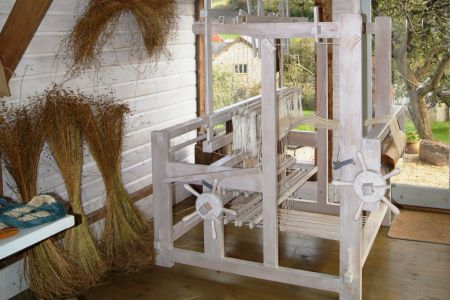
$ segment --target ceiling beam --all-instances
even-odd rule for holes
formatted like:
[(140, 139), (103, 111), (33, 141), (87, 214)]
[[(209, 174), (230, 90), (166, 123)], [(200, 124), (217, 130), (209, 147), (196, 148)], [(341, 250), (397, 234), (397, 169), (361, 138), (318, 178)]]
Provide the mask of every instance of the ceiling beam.
[(0, 34), (0, 58), (2, 62), (7, 82), (9, 81), (33, 37), (45, 15), (53, 0), (16, 0), (14, 5), (6, 21)]
[[(7, 80), (6, 79), (5, 73), (3, 68), (1, 58), (0, 60), (0, 97), (6, 97), (10, 96), (10, 92)], [(0, 189), (1, 194), (0, 195), (2, 194), (1, 190)]]

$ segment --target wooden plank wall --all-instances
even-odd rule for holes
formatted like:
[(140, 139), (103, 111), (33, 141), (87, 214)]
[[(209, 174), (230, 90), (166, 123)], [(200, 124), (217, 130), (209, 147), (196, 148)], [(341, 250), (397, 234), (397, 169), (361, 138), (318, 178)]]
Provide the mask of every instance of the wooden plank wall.
[[(129, 50), (134, 40), (128, 29), (134, 26), (130, 17), (123, 17), (120, 22), (118, 32), (112, 44), (107, 45), (103, 53), (103, 67), (97, 70), (89, 70), (77, 78), (66, 82), (66, 86), (89, 93), (97, 93), (108, 92), (111, 88), (120, 100), (129, 104), (132, 112), (126, 121), (126, 133), (122, 158), (122, 174), (127, 188), (130, 194), (152, 183), (151, 166), (151, 132), (196, 117), (196, 86), (195, 37), (191, 29), (194, 19), (194, 0), (178, 0), (176, 31), (169, 42), (170, 58), (159, 62), (158, 66), (154, 67), (147, 62), (140, 70), (137, 65), (137, 57)], [(27, 97), (43, 91), (53, 82), (61, 83), (65, 78), (66, 68), (63, 55), (59, 52), (62, 40), (74, 24), (76, 16), (81, 13), (88, 0), (54, 0), (29, 46), (10, 81), (11, 97), (6, 101), (20, 105), (28, 104)], [(94, 161), (86, 152), (83, 179), (83, 197), (86, 213), (95, 211), (103, 206), (104, 188)], [(39, 192), (56, 192), (65, 197), (66, 193), (62, 179), (53, 160), (47, 155), (42, 155), (39, 173)], [(0, 0), (0, 27), (3, 26), (14, 4), (15, 0)], [(11, 179), (5, 172), (5, 195), (14, 195), (10, 187)], [(178, 159), (193, 159), (193, 151), (187, 151), (177, 154)], [(144, 206), (146, 212), (150, 213), (151, 201), (141, 201), (140, 205)]]
[(0, 34), (0, 56), (3, 61), (3, 66), (6, 71), (6, 77), (8, 81), (11, 78), (16, 68), (27, 48), (30, 42), (38, 28), (53, 0), (37, 0), (33, 1), (21, 0), (16, 0), (14, 5), (9, 14), (8, 18), (3, 27)]
[[(133, 26), (129, 18), (123, 18), (119, 26), (119, 31), (112, 45), (106, 46), (103, 55), (103, 67), (98, 70), (89, 70), (80, 77), (66, 82), (66, 86), (90, 93), (99, 93), (113, 89), (120, 100), (129, 104), (132, 111), (126, 122), (126, 133), (122, 158), (122, 173), (125, 184), (132, 197), (138, 196), (134, 193), (152, 184), (151, 132), (188, 120), (196, 116), (196, 86), (195, 37), (191, 29), (194, 19), (194, 0), (177, 0), (177, 25), (175, 33), (169, 43), (170, 59), (161, 61), (157, 67), (150, 66), (143, 71), (137, 68), (137, 58), (129, 51), (134, 38), (129, 33), (129, 28)], [(88, 0), (54, 0), (23, 57), (16, 69), (16, 75), (10, 79), (11, 97), (6, 101), (19, 105), (28, 104), (27, 97), (43, 91), (53, 82), (62, 82), (65, 78), (66, 67), (63, 58), (57, 55), (60, 48), (60, 43), (74, 24), (76, 16), (81, 13)], [(91, 221), (98, 221), (101, 217), (104, 194), (102, 180), (94, 162), (87, 153), (84, 167), (82, 194), (86, 212), (98, 212), (92, 215)], [(41, 156), (41, 167), (39, 171), (39, 192), (55, 192), (65, 197), (66, 193), (62, 179), (53, 160), (46, 153)], [(27, 287), (26, 282), (21, 280), (21, 260), (0, 270), (0, 277), (9, 279), (0, 281), (0, 299), (8, 299)], [(4, 24), (14, 4), (15, 0), (0, 0), (0, 29)], [(147, 214), (152, 214), (152, 197), (149, 196), (136, 204)], [(9, 175), (4, 171), (4, 187), (6, 195), (14, 196)], [(193, 149), (177, 154), (178, 159), (193, 160)], [(144, 193), (149, 194), (148, 188)]]

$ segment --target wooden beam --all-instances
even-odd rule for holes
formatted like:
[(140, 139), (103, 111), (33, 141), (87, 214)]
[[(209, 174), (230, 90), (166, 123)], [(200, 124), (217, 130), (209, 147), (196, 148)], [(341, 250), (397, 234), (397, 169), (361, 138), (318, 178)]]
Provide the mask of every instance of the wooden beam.
[[(339, 69), (340, 79), (339, 90), (341, 102), (340, 107), (340, 153), (339, 160), (355, 158), (356, 154), (361, 148), (363, 124), (362, 119), (362, 68), (361, 64), (362, 58), (362, 17), (358, 14), (340, 14), (341, 29), (339, 45), (340, 51)], [(344, 188), (339, 188), (341, 232), (342, 239), (340, 243), (340, 298), (350, 300), (361, 299), (362, 281), (362, 268), (361, 261), (362, 243), (361, 239), (362, 233), (362, 220), (354, 221), (353, 217), (361, 202), (354, 193)], [(359, 168), (351, 164), (343, 167), (340, 174), (341, 180), (351, 182)]]
[[(333, 55), (333, 47), (332, 40), (327, 40), (327, 39), (323, 41), (327, 43), (327, 50), (328, 56), (327, 58), (328, 68), (327, 72), (328, 76), (327, 80), (328, 85), (327, 89), (328, 109), (328, 119), (333, 119)], [(323, 22), (332, 22), (332, 0), (315, 0), (315, 5), (319, 7), (319, 20)], [(333, 147), (333, 132), (328, 130), (328, 181), (331, 181), (333, 174), (332, 169)]]
[[(204, 35), (196, 35), (196, 51), (197, 73), (197, 116), (199, 117), (205, 114), (205, 91), (204, 68)], [(199, 20), (200, 15), (200, 11), (204, 8), (204, 4), (202, 0), (195, 0), (195, 20)]]
[[(209, 34), (223, 34), (228, 33), (233, 34), (254, 36), (260, 38), (278, 39), (285, 38), (315, 38), (316, 36), (319, 38), (339, 38), (339, 23), (333, 22), (319, 22), (318, 24), (311, 22), (300, 22), (296, 23), (257, 23), (247, 24), (243, 27), (242, 24), (212, 24), (210, 30)], [(205, 34), (204, 25), (205, 24), (196, 22), (193, 26), (193, 32), (196, 34)], [(316, 26), (320, 27), (320, 33), (315, 34)]]
[(382, 117), (388, 112), (393, 102), (391, 95), (392, 91), (392, 72), (391, 68), (392, 46), (392, 25), (390, 17), (376, 17), (375, 20), (375, 117)]
[(174, 263), (170, 260), (168, 251), (173, 247), (173, 235), (172, 207), (174, 192), (172, 184), (165, 184), (164, 179), (168, 177), (168, 163), (170, 159), (168, 151), (170, 142), (168, 133), (165, 131), (153, 131), (151, 135), (152, 151), (152, 177), (154, 188), (154, 201), (153, 205), (154, 209), (154, 237), (156, 257), (155, 260), (155, 264), (160, 266), (171, 267)]
[[(316, 105), (317, 107), (316, 112), (323, 118), (328, 118), (328, 98), (327, 100), (328, 92), (327, 93), (328, 85), (328, 45), (323, 43), (316, 43)], [(319, 170), (317, 174), (318, 190), (318, 202), (326, 205), (328, 198), (329, 167), (328, 158), (328, 130), (325, 128), (318, 128), (316, 132), (317, 134), (317, 146), (315, 150), (316, 162)]]
[(275, 57), (276, 53), (275, 42), (273, 39), (264, 39), (261, 43), (262, 86), (262, 113), (261, 117), (262, 121), (262, 134), (264, 137), (262, 140), (262, 173), (263, 211), (264, 220), (263, 235), (264, 246), (263, 250), (264, 260), (264, 266), (273, 268), (277, 268), (279, 259), (278, 250), (278, 215), (277, 211), (278, 203), (278, 184), (277, 179), (278, 161), (277, 157), (278, 137), (278, 123), (279, 119), (278, 106), (276, 99), (276, 64)]
[(3, 66), (6, 72), (6, 80), (9, 81), (33, 37), (52, 2), (52, 0), (35, 0), (31, 1), (27, 0), (16, 0), (14, 5), (6, 21), (0, 34), (0, 57), (3, 62)]
[(0, 59), (0, 97), (8, 97), (10, 96), (10, 92), (7, 79), (6, 78), (5, 70), (2, 63), (1, 58)]
[(260, 263), (227, 257), (221, 259), (206, 257), (201, 253), (184, 249), (174, 248), (170, 250), (170, 254), (173, 260), (179, 263), (199, 267), (213, 269), (219, 271), (247, 276), (267, 280), (313, 288), (334, 292), (338, 292), (339, 288), (339, 280), (337, 276), (326, 274), (288, 268), (284, 267), (270, 268)]

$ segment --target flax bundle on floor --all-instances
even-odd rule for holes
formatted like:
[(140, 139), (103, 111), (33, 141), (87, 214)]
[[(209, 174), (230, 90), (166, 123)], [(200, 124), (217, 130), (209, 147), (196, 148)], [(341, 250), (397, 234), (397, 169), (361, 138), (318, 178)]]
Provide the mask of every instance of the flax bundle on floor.
[[(44, 120), (43, 107), (43, 99), (36, 99), (35, 104), (27, 107), (16, 108), (8, 107), (3, 103), (0, 118), (0, 149), (7, 169), (15, 182), (22, 201), (26, 203), (38, 192), (36, 187), (40, 154), (46, 137), (48, 123)], [(27, 251), (25, 259), (25, 274), (31, 289), (41, 298), (55, 298), (74, 292), (74, 283), (72, 274), (73, 266), (73, 261), (67, 258), (61, 250), (52, 240), (48, 239)]]
[(83, 128), (83, 133), (102, 176), (106, 191), (106, 213), (104, 230), (101, 241), (104, 252), (114, 268), (121, 271), (130, 272), (145, 268), (153, 263), (153, 237), (151, 228), (131, 202), (122, 182), (120, 158), (123, 138), (124, 117), (128, 109), (126, 105), (117, 103), (114, 99), (107, 96), (92, 98), (78, 104), (76, 114), (79, 123)]
[(64, 180), (68, 195), (71, 207), (73, 213), (81, 217), (81, 223), (65, 232), (65, 237), (63, 241), (64, 250), (77, 262), (74, 272), (77, 284), (81, 287), (88, 287), (94, 285), (104, 273), (107, 267), (91, 233), (87, 219), (82, 206), (81, 195), (81, 180), (83, 164), (82, 134), (74, 115), (79, 100), (77, 96), (71, 91), (59, 89), (55, 87), (45, 93), (46, 103), (46, 119), (52, 123), (49, 124), (48, 139), (51, 151)]
[(67, 38), (67, 45), (68, 51), (72, 54), (75, 66), (82, 67), (89, 66), (98, 63), (100, 54), (106, 44), (112, 37), (117, 27), (119, 21), (119, 17), (125, 14), (129, 14), (135, 19), (141, 42), (135, 43), (140, 45), (142, 43), (145, 48), (148, 57), (157, 56), (164, 53), (164, 49), (167, 39), (175, 21), (175, 0), (90, 0), (85, 11), (77, 21), (71, 32)]

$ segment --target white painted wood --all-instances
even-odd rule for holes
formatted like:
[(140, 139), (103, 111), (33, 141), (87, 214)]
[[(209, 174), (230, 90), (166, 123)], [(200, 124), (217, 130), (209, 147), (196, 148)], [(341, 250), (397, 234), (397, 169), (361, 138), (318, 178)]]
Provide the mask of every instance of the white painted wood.
[[(96, 70), (88, 70), (81, 76), (65, 83), (68, 87), (88, 93), (104, 93), (112, 89), (119, 100), (130, 104), (132, 112), (126, 121), (125, 135), (122, 159), (122, 173), (125, 184), (131, 192), (152, 182), (151, 171), (151, 132), (196, 117), (195, 35), (190, 31), (194, 20), (194, 0), (177, 0), (177, 13), (176, 29), (168, 42), (169, 57), (160, 60), (156, 66), (150, 59), (139, 67), (137, 57), (131, 51), (135, 39), (129, 31), (134, 25), (129, 16), (122, 16), (118, 30), (112, 41), (106, 45), (103, 52), (102, 67)], [(62, 56), (58, 54), (63, 39), (74, 24), (76, 16), (82, 12), (88, 0), (54, 0), (40, 27), (33, 38), (11, 82), (12, 96), (6, 101), (18, 104), (28, 104), (26, 97), (40, 93), (54, 82), (65, 80), (64, 75), (67, 68)], [(85, 208), (88, 212), (101, 207), (104, 201), (104, 190), (102, 180), (92, 158), (86, 155), (83, 171), (83, 186), (82, 191)], [(53, 160), (46, 159), (43, 154), (39, 174), (39, 192), (56, 192), (62, 195), (66, 195), (63, 181)], [(0, 0), (0, 25), (3, 25), (14, 3), (14, 0)], [(8, 196), (14, 194), (9, 188), (12, 182), (5, 172), (5, 192)], [(177, 152), (177, 159), (193, 155), (193, 148)]]
[[(316, 60), (317, 64), (316, 69), (316, 78), (317, 112), (320, 117), (328, 119), (328, 43), (316, 43)], [(328, 198), (328, 152), (328, 130), (325, 128), (317, 128), (317, 165), (318, 169), (317, 174), (317, 179), (318, 193), (317, 198), (319, 203), (326, 205)]]
[[(340, 116), (340, 105), (341, 101), (345, 101), (345, 98), (341, 100), (340, 93), (340, 88), (338, 83), (340, 80), (340, 45), (337, 43), (333, 43), (333, 59), (332, 63), (333, 75), (333, 82), (337, 84), (333, 85), (333, 119), (339, 120)], [(361, 0), (334, 0), (331, 2), (332, 6), (332, 22), (339, 22), (342, 14), (356, 13), (360, 13), (361, 9)], [(339, 135), (337, 132), (333, 132), (333, 153), (337, 153), (339, 145)], [(338, 192), (331, 195), (333, 197), (332, 202), (338, 202), (340, 201)], [(340, 170), (332, 170), (333, 178), (339, 177)]]
[[(173, 226), (173, 239), (174, 241), (180, 237), (195, 226), (201, 222), (202, 220), (198, 215), (187, 222), (179, 222)], [(238, 156), (234, 155), (230, 155), (222, 158), (212, 164), (213, 166), (218, 167), (232, 167), (241, 162), (243, 158), (239, 154)], [(230, 193), (226, 195), (228, 196), (223, 197), (223, 203), (226, 204), (235, 197)], [(209, 254), (213, 253), (217, 253), (210, 249)], [(222, 251), (223, 250), (219, 249), (222, 254), (223, 257)], [(210, 234), (208, 238), (212, 235)]]
[(153, 147), (152, 158), (154, 162), (152, 171), (153, 175), (154, 201), (154, 231), (154, 246), (156, 254), (155, 264), (162, 266), (170, 267), (174, 264), (169, 258), (168, 252), (173, 248), (173, 226), (172, 215), (173, 195), (172, 184), (165, 183), (163, 179), (167, 178), (168, 168), (167, 163), (169, 160), (169, 140), (167, 132), (163, 131), (157, 131), (152, 133), (152, 143)]
[(302, 17), (296, 17), (274, 16), (261, 16), (245, 15), (247, 16), (242, 16), (239, 20), (240, 22), (245, 24), (256, 23), (293, 23), (304, 22), (308, 22), (308, 18)]
[[(126, 123), (124, 146), (124, 152), (122, 158), (122, 174), (126, 188), (132, 192), (152, 183), (150, 142), (151, 132), (191, 119), (196, 115), (195, 37), (191, 30), (194, 19), (194, 0), (177, 0), (177, 23), (175, 32), (168, 42), (170, 56), (153, 66), (151, 61), (145, 61), (141, 68), (137, 67), (138, 58), (129, 51), (135, 40), (130, 34), (130, 29), (134, 26), (126, 16), (121, 19), (117, 33), (112, 42), (107, 44), (103, 52), (103, 67), (97, 70), (89, 70), (80, 77), (66, 82), (66, 86), (88, 93), (104, 93), (113, 89), (117, 98), (130, 104), (132, 112)], [(7, 101), (16, 104), (28, 104), (26, 97), (40, 93), (54, 82), (62, 82), (66, 67), (64, 60), (56, 55), (60, 48), (60, 43), (75, 22), (75, 16), (81, 14), (88, 0), (55, 0), (31, 42), (11, 81), (12, 95)], [(89, 213), (104, 206), (104, 190), (102, 180), (92, 158), (85, 156), (85, 165), (83, 169), (83, 183), (82, 192), (85, 211)], [(39, 192), (56, 192), (67, 198), (63, 181), (53, 160), (47, 160), (43, 154), (39, 174)], [(9, 283), (18, 283), (20, 274), (12, 265), (0, 270), (0, 275), (8, 280), (0, 280), (0, 294), (7, 293), (8, 298), (20, 291), (17, 286)], [(0, 0), (0, 27), (4, 24), (15, 0)], [(147, 216), (152, 217), (152, 197), (148, 197), (137, 204)], [(178, 159), (192, 160), (193, 148), (176, 155)], [(5, 192), (9, 195), (14, 195), (9, 186), (13, 183), (5, 172)]]
[[(224, 257), (225, 253), (224, 246), (224, 224), (221, 219), (219, 224), (214, 224), (214, 229), (211, 227), (210, 222), (204, 222), (204, 252), (207, 257), (211, 257), (220, 259)], [(221, 167), (226, 160), (221, 159), (215, 162), (210, 165), (214, 167), (219, 166)], [(204, 185), (203, 190), (210, 191)], [(214, 240), (213, 235), (214, 231), (216, 237)], [(213, 193), (215, 189), (216, 189), (213, 184)], [(225, 205), (227, 203), (221, 202)]]
[(386, 213), (390, 213), (386, 204), (382, 202), (380, 208), (378, 211), (371, 212), (364, 226), (363, 231), (363, 241), (362, 252), (361, 263), (363, 267), (372, 247), (381, 225), (386, 214)]
[[(374, 127), (369, 131), (366, 137), (368, 139), (377, 139), (380, 141), (382, 141), (390, 134), (391, 130), (389, 125), (388, 122), (376, 122)], [(404, 108), (403, 106), (397, 105), (393, 105), (383, 119), (399, 119), (405, 113)], [(369, 124), (370, 122), (372, 120), (369, 120)]]
[(216, 259), (214, 258), (208, 258), (197, 252), (175, 248), (171, 252), (171, 256), (174, 261), (184, 264), (200, 267), (257, 278), (285, 283), (298, 285), (336, 292), (338, 291), (339, 281), (337, 276), (330, 275), (313, 272), (282, 267), (272, 268), (259, 263), (231, 258)]
[(215, 137), (210, 141), (205, 141), (203, 144), (203, 151), (207, 153), (211, 153), (225, 146), (230, 144), (233, 140), (233, 133), (229, 133), (229, 134), (222, 135), (217, 137)]
[[(360, 15), (354, 14), (345, 14), (340, 16), (341, 25), (340, 38), (340, 59), (339, 68), (340, 78), (339, 83), (340, 99), (345, 99), (340, 105), (340, 137), (339, 141), (340, 155), (338, 159), (342, 160), (350, 158), (356, 158), (356, 154), (361, 148), (362, 131), (363, 127), (362, 118), (362, 45), (361, 41), (362, 35), (362, 19)], [(339, 188), (340, 208), (340, 225), (342, 238), (340, 244), (340, 296), (344, 299), (361, 299), (362, 287), (362, 277), (361, 254), (362, 248), (361, 235), (362, 225), (360, 220), (356, 221), (352, 218), (359, 206), (360, 202), (356, 195), (344, 188)], [(340, 174), (340, 180), (351, 182), (358, 170), (351, 164), (342, 168)]]
[(383, 117), (389, 110), (393, 102), (391, 95), (393, 91), (392, 88), (392, 73), (391, 69), (392, 51), (392, 36), (391, 34), (392, 30), (391, 17), (375, 17), (375, 55), (376, 59), (375, 64), (375, 117)]
[(399, 204), (404, 205), (432, 208), (443, 209), (450, 210), (450, 189), (422, 186), (402, 184), (393, 184), (391, 193), (392, 200)]
[[(382, 153), (381, 148), (381, 144), (380, 140), (376, 139), (362, 139), (362, 151), (367, 168), (376, 172), (381, 172), (381, 155)], [(364, 210), (369, 211), (376, 211), (380, 209), (380, 201), (375, 203), (365, 203)]]
[(64, 217), (53, 222), (48, 223), (41, 225), (25, 229), (21, 229), (19, 233), (12, 237), (0, 240), (0, 260), (5, 258), (11, 255), (21, 251), (54, 235), (74, 226), (75, 223), (74, 216), (68, 215)]
[(278, 268), (278, 215), (277, 211), (278, 203), (278, 184), (277, 180), (278, 162), (278, 149), (278, 104), (276, 100), (276, 49), (274, 40), (265, 39), (261, 42), (262, 86), (262, 113), (261, 117), (262, 121), (262, 154), (262, 181), (263, 203), (263, 215), (264, 219), (263, 236), (264, 245), (263, 247), (264, 265), (269, 267)]
[[(246, 24), (243, 26), (240, 24), (211, 24), (211, 34), (223, 34), (227, 33), (251, 36), (274, 39), (277, 38), (306, 38), (315, 37), (315, 33), (312, 33), (312, 29), (316, 23), (301, 22), (297, 23), (260, 23)], [(339, 37), (339, 24), (331, 22), (319, 22), (320, 29), (319, 38), (335, 38)], [(193, 27), (194, 34), (204, 34), (204, 25), (200, 23), (196, 23)]]
[(6, 300), (11, 298), (25, 290), (28, 289), (28, 283), (26, 280), (22, 280), (22, 274), (24, 266), (24, 261), (25, 260), (21, 259), (7, 266), (0, 270), (0, 300)]
[[(361, 13), (363, 18), (363, 22), (365, 26), (365, 34), (363, 34), (363, 98), (364, 99), (363, 106), (363, 111), (364, 119), (368, 119), (372, 118), (373, 109), (372, 96), (373, 92), (372, 81), (373, 77), (372, 71), (373, 67), (372, 62), (372, 58), (373, 54), (372, 49), (372, 35), (370, 32), (371, 28), (372, 12), (372, 5), (371, 0), (361, 0)], [(364, 128), (363, 133), (366, 134), (369, 128)]]

